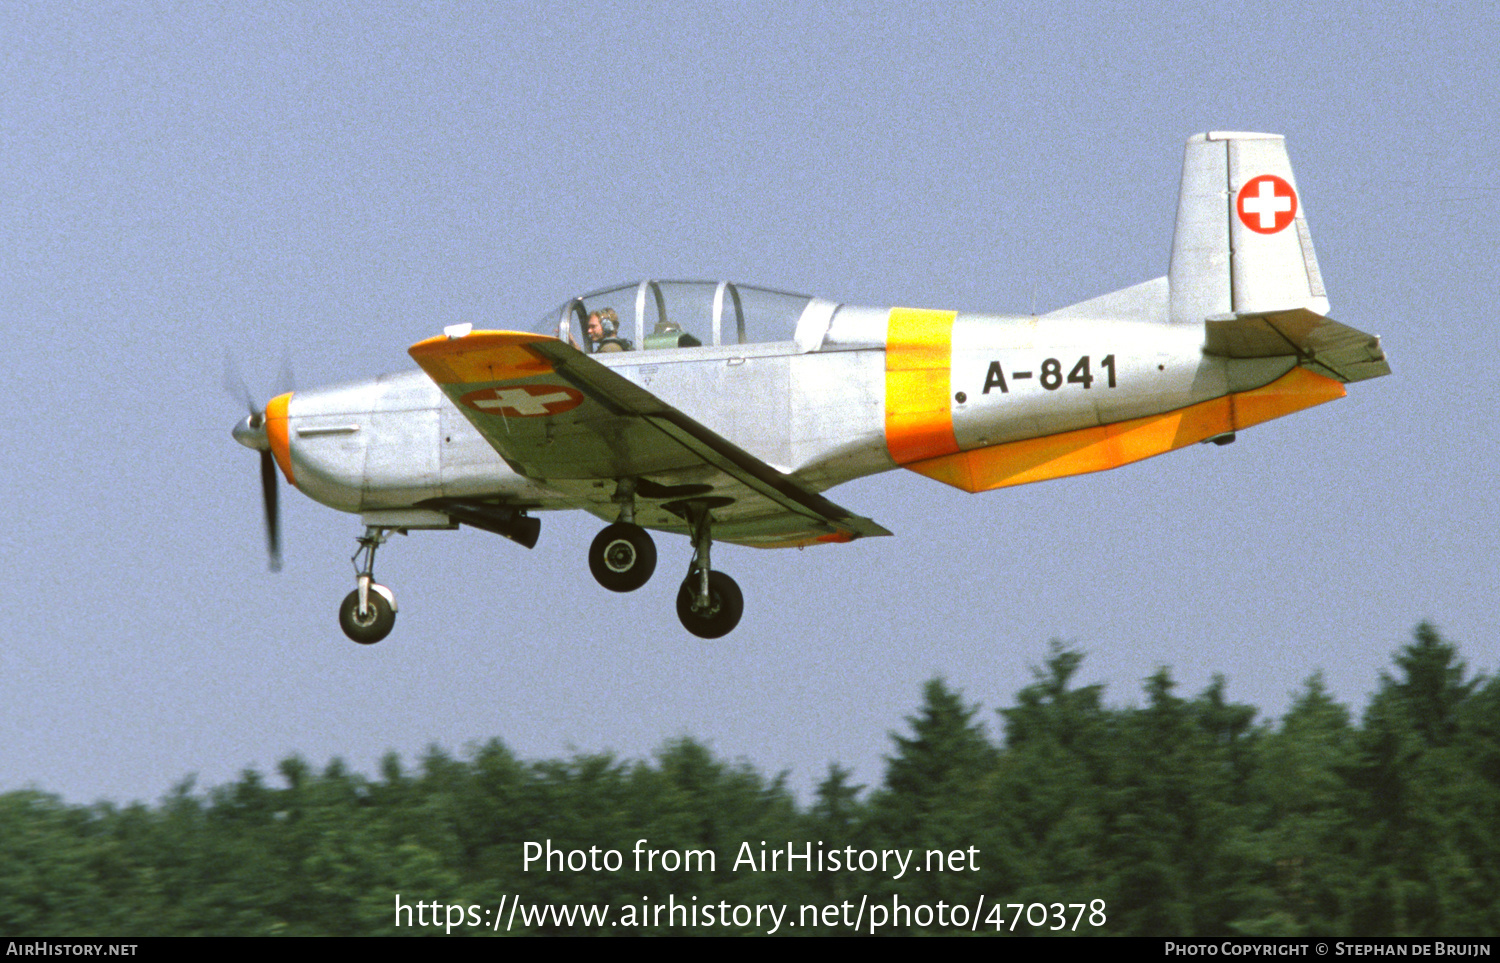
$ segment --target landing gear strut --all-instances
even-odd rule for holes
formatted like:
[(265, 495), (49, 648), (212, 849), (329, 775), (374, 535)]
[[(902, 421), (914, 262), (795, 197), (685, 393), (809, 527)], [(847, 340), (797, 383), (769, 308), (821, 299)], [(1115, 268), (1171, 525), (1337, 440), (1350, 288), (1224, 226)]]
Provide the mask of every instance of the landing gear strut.
[(710, 511), (706, 505), (689, 504), (689, 519), (693, 525), (694, 554), (687, 576), (679, 589), (676, 606), (681, 623), (691, 634), (708, 639), (723, 637), (736, 627), (743, 614), (743, 594), (735, 581), (726, 574), (712, 570), (710, 561), (711, 533)]
[(614, 592), (631, 592), (645, 585), (655, 571), (657, 555), (653, 540), (646, 531), (634, 523), (634, 479), (624, 479), (619, 484), (614, 499), (621, 507), (618, 521), (602, 530), (590, 546), (588, 555), (590, 570), (600, 585)]
[(340, 607), (340, 624), (347, 637), (358, 643), (368, 645), (379, 642), (389, 634), (395, 624), (397, 608), (394, 595), (388, 588), (373, 582), (373, 565), (377, 548), (387, 540), (390, 529), (369, 527), (358, 540), (359, 548), (351, 559), (356, 571), (357, 589), (346, 597)]

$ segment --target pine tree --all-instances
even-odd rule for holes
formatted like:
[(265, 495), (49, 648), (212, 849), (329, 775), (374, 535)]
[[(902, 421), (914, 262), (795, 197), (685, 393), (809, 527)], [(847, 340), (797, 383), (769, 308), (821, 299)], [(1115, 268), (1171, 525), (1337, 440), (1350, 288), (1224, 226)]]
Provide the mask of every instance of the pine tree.
[(920, 819), (937, 809), (947, 807), (954, 798), (966, 795), (994, 766), (996, 753), (985, 732), (984, 724), (974, 719), (979, 707), (966, 705), (940, 678), (931, 679), (924, 688), (924, 704), (917, 715), (906, 717), (913, 735), (889, 734), (898, 751), (887, 759), (887, 770), (881, 808), (893, 832), (915, 827)]
[[(897, 751), (888, 758), (884, 788), (872, 800), (871, 836), (868, 846), (910, 850), (921, 860), (932, 850), (948, 853), (974, 846), (985, 828), (979, 801), (997, 761), (997, 752), (985, 733), (984, 724), (975, 720), (979, 707), (967, 704), (939, 678), (932, 679), (925, 685), (923, 706), (917, 714), (906, 718), (912, 735), (890, 734)], [(909, 874), (897, 887), (903, 899), (964, 901), (979, 890), (977, 873), (924, 872)], [(889, 888), (898, 885), (885, 880), (879, 885)]]
[(1414, 631), (1414, 640), (1393, 656), (1398, 673), (1382, 674), (1380, 686), (1367, 708), (1350, 781), (1359, 790), (1361, 874), (1349, 921), (1351, 931), (1421, 936), (1492, 932), (1500, 919), (1493, 896), (1500, 877), (1497, 872), (1495, 783), (1475, 767), (1461, 730), (1482, 679), (1469, 677), (1455, 646), (1444, 641), (1433, 626), (1424, 622)]

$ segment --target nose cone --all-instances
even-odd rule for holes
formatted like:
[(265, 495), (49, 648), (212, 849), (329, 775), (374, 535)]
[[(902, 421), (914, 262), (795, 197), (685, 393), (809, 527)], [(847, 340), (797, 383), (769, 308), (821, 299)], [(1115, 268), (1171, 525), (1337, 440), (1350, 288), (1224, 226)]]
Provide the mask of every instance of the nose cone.
[(249, 415), (238, 423), (234, 428), (232, 433), (235, 440), (246, 447), (258, 451), (264, 452), (269, 450), (270, 446), (265, 426), (264, 414), (259, 413)]

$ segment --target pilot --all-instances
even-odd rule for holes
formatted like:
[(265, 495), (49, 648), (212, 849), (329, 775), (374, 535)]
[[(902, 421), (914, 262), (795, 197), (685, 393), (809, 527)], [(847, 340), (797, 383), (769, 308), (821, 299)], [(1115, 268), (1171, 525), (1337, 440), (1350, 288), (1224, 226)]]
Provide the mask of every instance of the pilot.
[[(594, 352), (599, 353), (617, 352), (630, 350), (630, 343), (618, 337), (618, 316), (614, 308), (606, 307), (590, 317), (587, 332)], [(601, 333), (598, 337), (594, 336), (594, 325), (597, 320)]]
[(583, 326), (584, 345), (580, 346), (577, 340), (569, 333), (568, 341), (573, 347), (588, 353), (606, 353), (633, 350), (630, 342), (617, 337), (618, 314), (611, 308), (605, 308), (599, 311), (589, 312)]
[(595, 311), (589, 314), (586, 321), (584, 331), (589, 353), (593, 353), (599, 350), (600, 341), (601, 343), (607, 336), (600, 312)]

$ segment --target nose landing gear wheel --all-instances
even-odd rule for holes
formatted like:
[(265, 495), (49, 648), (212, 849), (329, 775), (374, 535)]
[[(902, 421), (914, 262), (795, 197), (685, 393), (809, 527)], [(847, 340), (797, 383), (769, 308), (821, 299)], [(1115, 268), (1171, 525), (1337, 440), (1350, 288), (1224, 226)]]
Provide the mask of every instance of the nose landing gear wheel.
[(719, 638), (731, 632), (737, 625), (743, 614), (743, 595), (737, 583), (726, 574), (713, 570), (709, 575), (709, 605), (704, 609), (695, 611), (694, 604), (697, 598), (700, 581), (699, 573), (693, 572), (683, 582), (677, 597), (677, 611), (682, 625), (693, 635), (707, 639)]
[(657, 559), (654, 543), (647, 531), (636, 525), (622, 522), (609, 525), (601, 531), (590, 546), (588, 557), (591, 572), (600, 585), (616, 593), (633, 591), (645, 585), (654, 572)]
[(367, 611), (361, 615), (359, 608), (359, 590), (353, 591), (344, 600), (340, 607), (339, 619), (341, 627), (348, 637), (359, 644), (370, 645), (383, 640), (393, 629), (397, 615), (383, 593), (376, 591), (377, 586), (371, 585), (367, 598)]

